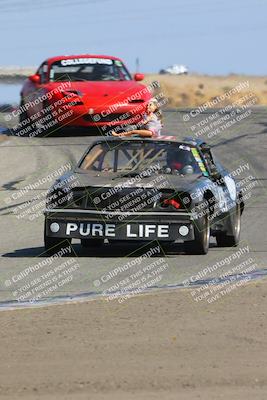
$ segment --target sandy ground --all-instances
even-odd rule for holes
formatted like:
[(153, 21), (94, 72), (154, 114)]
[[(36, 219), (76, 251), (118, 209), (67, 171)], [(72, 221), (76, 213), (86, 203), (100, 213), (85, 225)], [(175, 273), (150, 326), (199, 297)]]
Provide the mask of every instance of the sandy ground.
[(0, 367), (0, 399), (47, 399), (51, 400), (72, 399), (110, 399), (114, 400), (147, 399), (206, 399), (257, 400), (266, 398), (267, 385), (266, 334), (266, 310), (267, 302), (265, 282), (253, 282), (244, 287), (237, 289), (222, 300), (211, 304), (197, 303), (193, 301), (189, 290), (173, 290), (169, 292), (156, 292), (132, 298), (121, 305), (113, 301), (108, 303), (102, 299), (81, 303), (22, 310), (4, 311), (0, 313), (1, 328)]

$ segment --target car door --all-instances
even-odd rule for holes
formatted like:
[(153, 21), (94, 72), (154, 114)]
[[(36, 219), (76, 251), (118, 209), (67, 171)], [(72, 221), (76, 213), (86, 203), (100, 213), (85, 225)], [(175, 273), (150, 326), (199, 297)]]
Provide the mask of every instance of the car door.
[(205, 162), (206, 167), (209, 173), (211, 179), (213, 183), (212, 188), (213, 186), (213, 192), (216, 198), (217, 202), (217, 213), (223, 212), (227, 212), (229, 207), (228, 207), (230, 195), (228, 188), (225, 181), (226, 171), (219, 167), (215, 161), (213, 155), (209, 146), (208, 147), (206, 143), (199, 147)]
[(231, 205), (233, 199), (235, 200), (236, 193), (234, 193), (235, 187), (235, 183), (233, 179), (229, 175), (228, 171), (224, 169), (220, 163), (216, 159), (213, 155), (211, 151), (210, 147), (205, 144), (201, 147), (201, 151), (207, 168), (210, 175), (210, 177), (214, 184), (214, 191), (216, 192), (218, 204), (218, 209), (222, 212), (227, 212), (231, 208), (232, 204)]
[(237, 196), (237, 188), (235, 180), (231, 177), (231, 173), (227, 170), (224, 167), (217, 159), (213, 157), (214, 161), (215, 164), (218, 171), (221, 175), (223, 179), (224, 183), (226, 187), (230, 198), (232, 202), (236, 202)]

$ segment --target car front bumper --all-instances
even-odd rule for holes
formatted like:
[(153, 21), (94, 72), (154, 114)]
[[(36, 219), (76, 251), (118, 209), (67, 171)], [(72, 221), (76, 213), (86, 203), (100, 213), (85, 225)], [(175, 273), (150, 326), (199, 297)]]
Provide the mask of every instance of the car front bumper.
[(183, 212), (143, 212), (135, 213), (111, 212), (105, 213), (100, 211), (88, 210), (66, 209), (45, 210), (45, 231), (47, 236), (52, 237), (86, 239), (98, 238), (115, 240), (146, 241), (156, 240), (165, 241), (187, 241), (194, 240), (194, 231), (193, 222), (189, 213)]
[(57, 110), (57, 114), (55, 118), (59, 126), (88, 127), (103, 127), (103, 128), (128, 125), (132, 125), (138, 123), (142, 118), (145, 109), (143, 103), (138, 108), (131, 105), (126, 106), (119, 109), (114, 112), (107, 113), (105, 108), (98, 108), (100, 107), (93, 108), (92, 106), (84, 105), (80, 105), (74, 106), (66, 104), (64, 110), (62, 111)]

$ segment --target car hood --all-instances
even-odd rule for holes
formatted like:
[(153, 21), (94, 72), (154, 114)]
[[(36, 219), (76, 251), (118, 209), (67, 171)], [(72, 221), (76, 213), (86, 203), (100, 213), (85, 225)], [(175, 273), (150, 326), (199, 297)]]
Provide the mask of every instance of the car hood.
[[(102, 82), (98, 81), (97, 82), (89, 81), (82, 82), (65, 82), (63, 83), (68, 84), (68, 86), (64, 85), (65, 90), (73, 90), (81, 92), (85, 97), (102, 98), (104, 97), (107, 98), (112, 96), (114, 98), (127, 98), (132, 95), (142, 91), (141, 98), (144, 98), (143, 91), (146, 87), (145, 85), (138, 83), (134, 81), (106, 81)], [(54, 90), (59, 87), (62, 87), (63, 82), (56, 83), (49, 83), (47, 86), (48, 90), (50, 91)]]
[(160, 176), (160, 174), (153, 174), (150, 176), (135, 181), (134, 176), (122, 177), (115, 174), (100, 174), (95, 171), (89, 171), (83, 172), (80, 170), (75, 170), (64, 175), (59, 179), (66, 182), (69, 178), (72, 183), (71, 187), (75, 188), (96, 187), (96, 188), (103, 187), (109, 188), (122, 185), (126, 188), (131, 188), (138, 187), (149, 188), (161, 185), (165, 182), (164, 188), (173, 188), (180, 191), (188, 191), (195, 190), (196, 186), (207, 180), (204, 176), (198, 174), (184, 175), (186, 176), (178, 175), (161, 175), (163, 178), (157, 181), (156, 178)]

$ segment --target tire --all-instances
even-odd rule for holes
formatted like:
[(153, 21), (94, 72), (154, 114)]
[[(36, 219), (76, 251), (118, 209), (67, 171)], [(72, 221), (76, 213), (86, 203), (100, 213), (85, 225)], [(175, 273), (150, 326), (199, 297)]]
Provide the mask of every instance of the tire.
[[(27, 129), (27, 132), (22, 135), (20, 135), (20, 130), (17, 132), (15, 132), (15, 135), (21, 137), (30, 137), (30, 135), (33, 129), (31, 122), (27, 122), (25, 126), (24, 122), (28, 119), (30, 119), (27, 113), (27, 111), (23, 111), (19, 116), (19, 124), (21, 124), (22, 128), (20, 129)], [(20, 106), (21, 108), (24, 104), (22, 100), (21, 99)]]
[(104, 242), (104, 240), (102, 239), (81, 239), (81, 246), (85, 248), (97, 248), (102, 246)]
[(205, 215), (194, 222), (194, 233), (195, 239), (192, 241), (185, 242), (185, 250), (187, 254), (203, 255), (208, 253), (209, 248), (210, 232), (210, 227), (209, 216), (208, 212), (205, 212)]
[[(53, 135), (57, 136), (59, 132), (60, 127), (56, 121), (55, 120), (53, 115), (51, 120), (48, 120), (48, 122), (55, 122), (53, 126), (45, 129), (42, 133), (41, 137), (52, 137)], [(51, 105), (49, 103), (46, 99), (43, 103), (43, 111)], [(51, 111), (47, 111), (44, 113), (44, 117), (46, 117), (51, 114)], [(44, 126), (46, 126), (45, 124)]]
[(233, 235), (228, 235), (225, 233), (218, 234), (216, 237), (217, 246), (220, 247), (234, 247), (238, 246), (240, 240), (241, 222), (241, 210), (240, 203), (236, 204), (235, 212), (233, 216), (233, 221), (231, 221), (231, 217), (230, 215), (228, 216), (229, 222), (232, 226)]
[[(28, 116), (26, 111), (23, 111), (19, 116), (19, 123), (24, 123), (22, 122), (28, 118)], [(20, 106), (21, 107), (24, 105), (22, 100), (21, 99)]]

